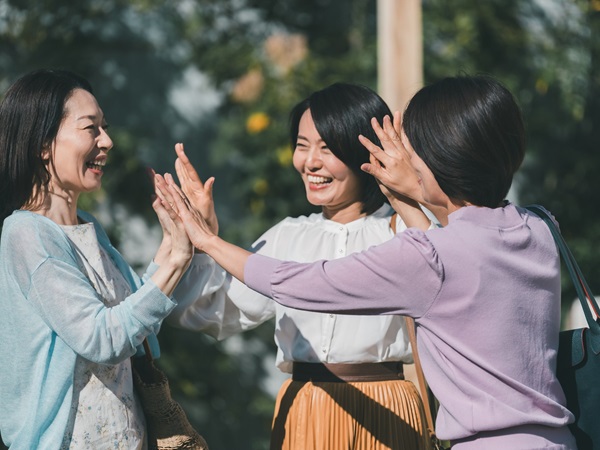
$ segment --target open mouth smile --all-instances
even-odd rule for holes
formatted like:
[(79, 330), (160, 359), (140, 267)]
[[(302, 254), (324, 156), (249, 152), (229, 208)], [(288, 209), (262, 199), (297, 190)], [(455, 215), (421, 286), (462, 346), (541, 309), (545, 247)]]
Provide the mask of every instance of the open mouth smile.
[(325, 185), (330, 184), (333, 180), (332, 178), (320, 176), (311, 175), (307, 175), (307, 180), (310, 184), (319, 185)]
[(94, 170), (101, 171), (106, 164), (106, 160), (96, 160), (92, 161), (86, 162), (86, 167), (87, 167)]

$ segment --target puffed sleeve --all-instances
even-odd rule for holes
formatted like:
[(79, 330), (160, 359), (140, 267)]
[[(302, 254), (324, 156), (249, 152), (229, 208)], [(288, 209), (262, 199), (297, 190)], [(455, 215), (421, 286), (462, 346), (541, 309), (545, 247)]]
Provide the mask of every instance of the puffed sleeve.
[[(199, 254), (194, 256), (192, 264), (174, 292), (178, 305), (167, 319), (168, 324), (206, 333), (220, 340), (245, 330), (252, 329), (275, 316), (275, 303), (269, 298), (254, 291), (231, 276), (206, 254)], [(262, 235), (252, 246), (251, 251), (260, 254), (271, 254), (275, 251), (279, 237), (278, 227), (275, 226)]]

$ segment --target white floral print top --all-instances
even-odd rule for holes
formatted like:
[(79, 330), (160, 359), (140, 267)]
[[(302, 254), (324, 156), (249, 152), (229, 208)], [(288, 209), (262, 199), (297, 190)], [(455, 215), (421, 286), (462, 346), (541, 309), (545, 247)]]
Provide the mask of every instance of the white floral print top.
[[(61, 449), (106, 449), (145, 450), (147, 446), (145, 439), (145, 422), (140, 403), (134, 393), (130, 360), (127, 359), (115, 365), (106, 365), (94, 363), (78, 356), (75, 367), (73, 397), (69, 422)], [(131, 288), (109, 256), (100, 246), (92, 222), (78, 225), (62, 227), (72, 243), (81, 260), (82, 269), (107, 307), (116, 305), (131, 294)]]

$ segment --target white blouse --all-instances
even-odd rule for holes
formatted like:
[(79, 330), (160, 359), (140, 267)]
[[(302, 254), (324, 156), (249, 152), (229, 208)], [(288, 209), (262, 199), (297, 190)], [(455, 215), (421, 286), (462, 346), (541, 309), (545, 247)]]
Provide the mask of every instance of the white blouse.
[[(318, 313), (296, 310), (282, 306), (250, 289), (228, 274), (206, 254), (195, 255), (188, 274), (179, 285), (174, 295), (180, 303), (166, 320), (171, 324), (193, 330), (202, 331), (218, 339), (223, 339), (236, 333), (253, 328), (275, 316), (275, 339), (278, 349), (276, 363), (281, 371), (291, 373), (292, 362), (360, 363), (367, 362), (400, 361), (412, 364), (412, 355), (403, 317), (390, 315), (372, 316), (356, 316)], [(372, 214), (344, 225), (325, 219), (321, 213), (295, 218), (287, 218), (267, 231), (252, 246), (253, 252), (285, 260), (308, 262), (324, 259), (336, 259), (384, 242), (394, 237), (389, 220), (394, 211), (386, 204)], [(398, 217), (397, 232), (405, 230), (405, 225)]]
[[(142, 450), (146, 448), (145, 437), (145, 422), (142, 409), (134, 393), (130, 362), (129, 358), (115, 365), (104, 365), (91, 362), (79, 356), (76, 361), (70, 421), (61, 449), (92, 449), (105, 448), (131, 450)], [(82, 269), (107, 306), (114, 306), (131, 294), (131, 288), (119, 270), (99, 244), (93, 223), (87, 223), (79, 225), (61, 227), (69, 238), (79, 257)]]

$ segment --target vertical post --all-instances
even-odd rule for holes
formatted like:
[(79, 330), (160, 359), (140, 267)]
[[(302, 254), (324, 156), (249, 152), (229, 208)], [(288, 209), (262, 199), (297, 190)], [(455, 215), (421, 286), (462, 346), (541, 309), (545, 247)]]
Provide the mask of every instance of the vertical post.
[(423, 84), (423, 55), (422, 20), (421, 0), (377, 0), (378, 68), (378, 85), (379, 93), (388, 104), (392, 111), (398, 110), (403, 111), (406, 105), (412, 96)]
[[(408, 102), (415, 92), (423, 86), (423, 48), (421, 0), (377, 0), (378, 76), (378, 87), (379, 93), (393, 112), (397, 110), (403, 111)], [(405, 378), (419, 388), (415, 365), (404, 365)], [(421, 398), (426, 398), (424, 392)]]

